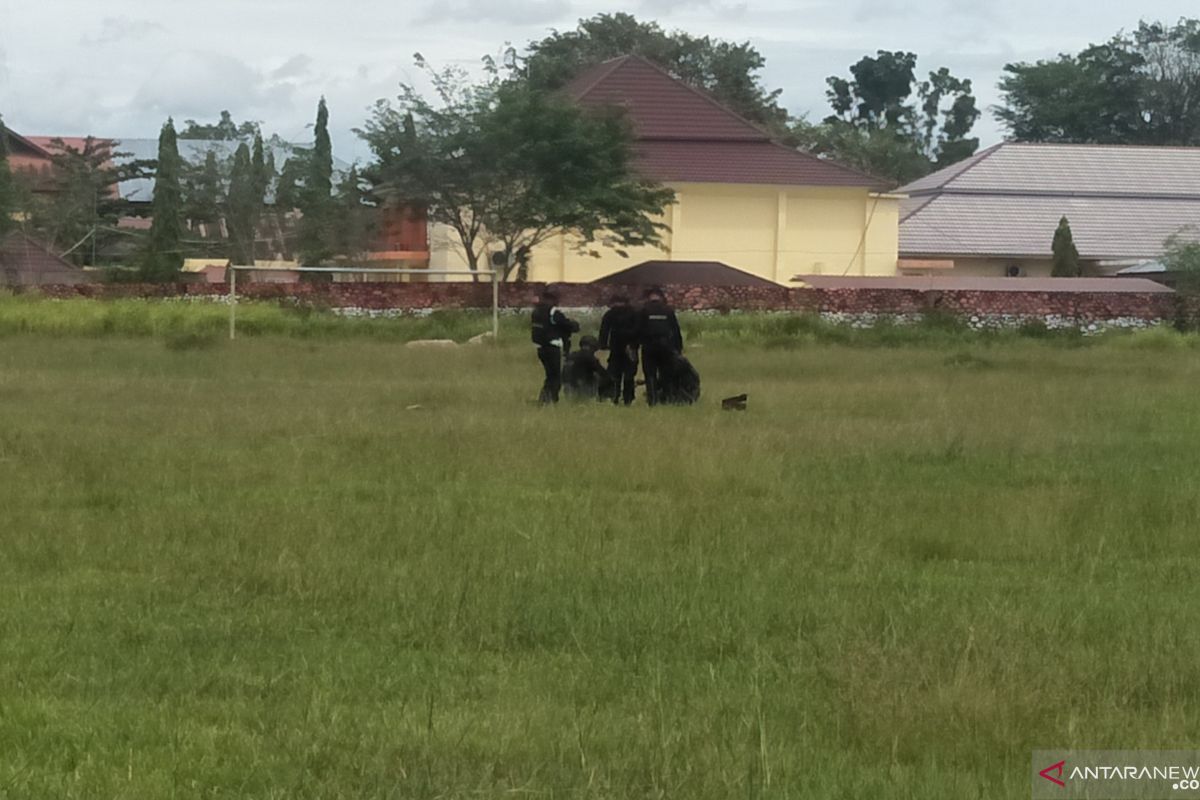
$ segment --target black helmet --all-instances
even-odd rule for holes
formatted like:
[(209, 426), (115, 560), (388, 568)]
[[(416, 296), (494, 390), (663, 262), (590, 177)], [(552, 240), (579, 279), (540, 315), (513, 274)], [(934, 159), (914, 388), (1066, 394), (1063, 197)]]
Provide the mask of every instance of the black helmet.
[(580, 338), (579, 345), (581, 349), (599, 350), (599, 342), (596, 337), (590, 335), (586, 335)]

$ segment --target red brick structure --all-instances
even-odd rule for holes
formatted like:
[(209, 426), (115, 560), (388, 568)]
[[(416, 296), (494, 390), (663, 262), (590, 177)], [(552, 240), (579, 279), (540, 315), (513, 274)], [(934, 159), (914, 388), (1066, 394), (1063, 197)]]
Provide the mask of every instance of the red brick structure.
[[(1200, 300), (1164, 291), (990, 291), (871, 288), (793, 288), (773, 286), (667, 286), (670, 301), (680, 310), (725, 312), (732, 311), (758, 311), (818, 313), (840, 322), (868, 322), (878, 317), (913, 318), (931, 311), (956, 315), (978, 327), (995, 327), (1039, 320), (1055, 326), (1135, 327), (1184, 319), (1200, 321)], [(491, 284), (481, 283), (316, 283), (239, 285), (239, 298), (283, 301), (323, 308), (344, 309), (418, 311), (434, 309), (487, 309), (491, 307)], [(55, 298), (79, 297), (108, 298), (139, 297), (157, 298), (219, 296), (228, 291), (224, 284), (197, 283), (153, 285), (103, 284), (37, 287), (39, 292)], [(621, 291), (637, 298), (644, 287), (589, 284), (557, 284), (563, 306), (576, 308), (603, 307), (612, 295)], [(543, 284), (501, 284), (499, 298), (502, 309), (529, 308)]]

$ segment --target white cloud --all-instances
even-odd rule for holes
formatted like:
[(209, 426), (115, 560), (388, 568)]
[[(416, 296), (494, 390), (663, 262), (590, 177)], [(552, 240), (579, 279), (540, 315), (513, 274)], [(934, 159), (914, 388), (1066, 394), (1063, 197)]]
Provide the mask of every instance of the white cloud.
[(85, 46), (105, 46), (130, 41), (143, 42), (148, 37), (158, 33), (166, 32), (166, 28), (161, 24), (146, 20), (137, 20), (123, 15), (102, 19), (98, 32), (86, 34), (80, 38), (80, 43)]

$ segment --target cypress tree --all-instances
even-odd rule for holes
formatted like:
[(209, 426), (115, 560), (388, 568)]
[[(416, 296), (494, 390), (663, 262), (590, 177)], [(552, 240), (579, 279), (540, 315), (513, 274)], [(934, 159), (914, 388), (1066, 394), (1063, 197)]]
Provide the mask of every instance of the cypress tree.
[(301, 262), (306, 265), (318, 265), (326, 261), (333, 255), (332, 238), (333, 217), (332, 184), (332, 148), (328, 130), (328, 112), (325, 100), (322, 96), (318, 106), (313, 149), (309, 154), (304, 189), (300, 196), (302, 214), (299, 246)]
[(1063, 215), (1054, 234), (1052, 245), (1053, 261), (1051, 276), (1056, 277), (1077, 277), (1083, 274), (1078, 251), (1073, 242), (1073, 235), (1067, 218)]
[(213, 224), (217, 223), (221, 216), (221, 178), (220, 169), (215, 151), (209, 150), (206, 154), (204, 165), (197, 171), (193, 171), (193, 176), (188, 185), (185, 207), (186, 217), (194, 222)]
[(249, 147), (243, 142), (238, 147), (234, 156), (229, 187), (227, 219), (232, 245), (232, 258), (237, 265), (254, 265), (256, 228), (258, 210), (261, 205), (261, 195), (255, 193), (258, 184)]
[(183, 266), (182, 239), (182, 216), (183, 206), (181, 180), (183, 165), (178, 150), (176, 132), (172, 120), (168, 119), (160, 132), (152, 209), (153, 219), (150, 233), (148, 254), (143, 269), (144, 277), (151, 280), (164, 281), (172, 279)]

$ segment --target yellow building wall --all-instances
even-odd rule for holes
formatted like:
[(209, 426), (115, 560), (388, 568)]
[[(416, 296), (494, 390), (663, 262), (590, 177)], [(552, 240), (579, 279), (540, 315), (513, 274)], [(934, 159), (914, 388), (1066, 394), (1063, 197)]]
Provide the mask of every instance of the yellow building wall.
[(1014, 259), (986, 258), (959, 258), (952, 259), (954, 265), (952, 269), (901, 269), (903, 275), (921, 275), (975, 277), (1007, 277), (1007, 270), (1011, 265), (1020, 268), (1020, 277), (1050, 277), (1053, 262), (1049, 258), (1043, 259), (1018, 258)]
[[(647, 260), (718, 261), (786, 285), (796, 274), (871, 275), (895, 275), (898, 247), (899, 197), (874, 194), (861, 189), (722, 184), (676, 184), (676, 201), (663, 220), (672, 228), (664, 237), (664, 248), (632, 248), (624, 258), (615, 249), (594, 242), (590, 247), (599, 257), (582, 252), (559, 236), (535, 248), (530, 263), (530, 280), (552, 282), (588, 282)], [(466, 260), (445, 230), (433, 225), (430, 237), (432, 269), (462, 268)]]

